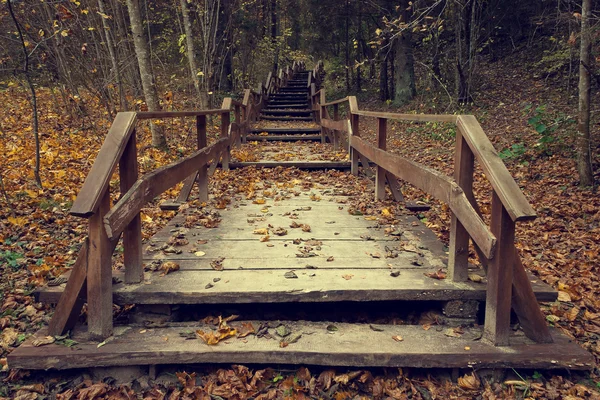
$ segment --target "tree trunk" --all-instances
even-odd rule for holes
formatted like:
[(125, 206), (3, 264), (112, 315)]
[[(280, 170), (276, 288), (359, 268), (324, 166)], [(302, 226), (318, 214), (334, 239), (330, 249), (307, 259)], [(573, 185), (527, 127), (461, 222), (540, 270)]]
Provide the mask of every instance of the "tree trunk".
[(345, 74), (346, 88), (347, 92), (350, 92), (351, 83), (350, 82), (350, 54), (349, 23), (350, 13), (349, 0), (346, 0), (345, 13), (345, 40), (346, 44), (345, 49)]
[(279, 61), (279, 47), (277, 41), (277, 0), (271, 0), (271, 38), (274, 49), (273, 75), (276, 75), (277, 73)]
[(192, 26), (190, 17), (189, 6), (187, 0), (180, 0), (182, 12), (183, 20), (183, 24), (185, 32), (186, 38), (186, 52), (187, 56), (192, 80), (197, 94), (200, 98), (200, 88), (199, 84), (198, 75), (199, 71), (196, 65), (195, 56), (195, 46), (194, 44)]
[[(130, 19), (131, 28), (134, 38), (134, 43), (142, 84), (145, 100), (148, 107), (149, 111), (160, 111), (161, 107), (158, 98), (151, 67), (150, 55), (147, 42), (144, 35), (139, 5), (137, 0), (126, 0)], [(151, 123), (152, 141), (153, 146), (158, 147), (166, 147), (166, 140), (161, 126)]]
[(401, 4), (402, 16), (402, 20), (407, 26), (399, 35), (395, 40), (395, 77), (394, 75), (395, 87), (394, 98), (395, 102), (402, 104), (408, 102), (416, 95), (416, 91), (414, 69), (414, 61), (413, 50), (409, 25), (411, 17), (412, 11), (406, 9), (410, 6), (406, 0)]
[[(102, 22), (104, 31), (104, 35), (109, 52), (110, 57), (112, 66), (119, 92), (120, 103), (119, 110), (127, 110), (128, 107), (120, 71), (118, 64), (114, 45), (111, 34), (111, 29), (108, 23), (107, 18), (101, 17)], [(104, 0), (98, 0), (98, 6), (101, 13), (106, 15)]]
[(387, 38), (384, 38), (381, 47), (379, 54), (380, 60), (380, 71), (379, 82), (380, 100), (385, 101), (389, 99), (388, 82), (388, 59), (389, 51), (388, 44), (389, 42)]
[(577, 167), (580, 179), (581, 186), (591, 186), (593, 183), (593, 177), (590, 140), (590, 95), (591, 91), (590, 78), (590, 61), (591, 43), (589, 22), (590, 6), (591, 0), (582, 0), (581, 35), (581, 40), (579, 76), (579, 115), (577, 145)]

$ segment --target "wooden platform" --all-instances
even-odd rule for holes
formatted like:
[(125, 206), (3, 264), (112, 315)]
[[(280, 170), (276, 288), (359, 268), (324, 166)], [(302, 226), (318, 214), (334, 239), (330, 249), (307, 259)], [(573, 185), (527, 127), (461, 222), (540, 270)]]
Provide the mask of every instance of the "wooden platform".
[[(79, 343), (71, 348), (57, 343), (35, 348), (32, 341), (45, 335), (43, 330), (30, 338), (7, 357), (10, 368), (39, 369), (60, 369), (138, 365), (183, 364), (195, 363), (284, 364), (363, 367), (487, 368), (569, 369), (573, 370), (594, 368), (593, 356), (564, 336), (553, 330), (554, 344), (534, 344), (523, 336), (512, 334), (509, 347), (495, 347), (481, 340), (481, 329), (475, 328), (465, 329), (456, 337), (447, 336), (447, 328), (433, 326), (426, 331), (422, 326), (353, 324), (322, 322), (270, 322), (250, 321), (256, 331), (262, 326), (268, 335), (261, 337), (252, 334), (244, 338), (233, 337), (213, 345), (208, 345), (194, 333), (198, 330), (214, 331), (215, 327), (201, 324), (149, 329), (142, 327), (117, 327), (114, 335), (101, 346), (96, 342), (87, 340), (84, 332), (74, 332), (73, 339)], [(276, 332), (279, 324), (285, 324), (291, 332), (286, 338), (280, 338)], [(241, 328), (242, 322), (230, 322), (231, 328)], [(285, 345), (280, 343), (298, 338), (296, 342)]]
[[(129, 285), (121, 283), (113, 285), (114, 302), (118, 304), (192, 304), (218, 303), (371, 301), (394, 300), (420, 301), (427, 300), (485, 300), (486, 282), (454, 283), (448, 279), (438, 280), (425, 275), (446, 267), (446, 255), (442, 245), (431, 231), (412, 215), (399, 216), (400, 223), (390, 230), (378, 224), (375, 216), (349, 215), (346, 196), (331, 194), (332, 190), (312, 190), (279, 202), (267, 198), (264, 204), (255, 204), (251, 201), (240, 201), (219, 212), (221, 220), (217, 228), (202, 227), (203, 210), (189, 209), (174, 218), (145, 245), (144, 259), (147, 267), (154, 261), (156, 268), (168, 261), (177, 263), (180, 269), (161, 277), (161, 271), (146, 272), (144, 283)], [(538, 301), (552, 301), (556, 299), (556, 292), (542, 281), (531, 279)], [(43, 289), (38, 292), (38, 301), (55, 303), (64, 289), (62, 285)], [(169, 245), (173, 237), (188, 243), (184, 245)], [(120, 279), (122, 274), (115, 270), (115, 276)], [(305, 226), (311, 227), (309, 232), (302, 231)]]

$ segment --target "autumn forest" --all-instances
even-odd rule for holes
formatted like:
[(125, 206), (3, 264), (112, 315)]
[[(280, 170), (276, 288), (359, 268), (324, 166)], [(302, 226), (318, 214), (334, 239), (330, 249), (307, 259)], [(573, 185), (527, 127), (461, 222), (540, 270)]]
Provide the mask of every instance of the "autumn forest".
[[(600, 355), (600, 200), (597, 189), (600, 167), (599, 109), (600, 9), (594, 0), (49, 0), (32, 1), (2, 0), (0, 10), (0, 399), (227, 398), (427, 399), (442, 398), (600, 398), (598, 362)], [(95, 366), (110, 366), (120, 357), (145, 370), (132, 378), (67, 367), (78, 350)], [(471, 368), (484, 344), (493, 347), (520, 344), (523, 357)], [(160, 348), (170, 368), (125, 355), (140, 340), (132, 335), (144, 336), (148, 347)], [(355, 337), (390, 351), (387, 365), (365, 348), (352, 344)], [(28, 370), (28, 353), (66, 362)], [(211, 347), (218, 361), (203, 361), (203, 352), (185, 357), (188, 345)], [(270, 342), (277, 344), (269, 356), (229, 361), (232, 353), (257, 354)], [(329, 294), (316, 300), (309, 286)], [(280, 280), (270, 273), (281, 269)]]

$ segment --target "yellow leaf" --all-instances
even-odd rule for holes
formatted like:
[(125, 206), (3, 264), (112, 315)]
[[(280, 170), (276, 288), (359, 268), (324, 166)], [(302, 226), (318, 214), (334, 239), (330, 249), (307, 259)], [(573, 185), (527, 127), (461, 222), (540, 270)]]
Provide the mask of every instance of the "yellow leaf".
[(149, 216), (142, 213), (140, 213), (141, 219), (144, 222), (149, 223), (153, 222), (153, 219)]
[(19, 227), (23, 226), (27, 223), (27, 219), (23, 217), (8, 217), (7, 220), (12, 224)]
[(257, 199), (253, 201), (253, 204), (257, 204), (261, 205), (266, 203), (266, 200), (263, 198), (259, 198), (261, 199)]
[(388, 208), (384, 208), (381, 213), (383, 215), (381, 216), (387, 217), (391, 217), (392, 215), (392, 214)]

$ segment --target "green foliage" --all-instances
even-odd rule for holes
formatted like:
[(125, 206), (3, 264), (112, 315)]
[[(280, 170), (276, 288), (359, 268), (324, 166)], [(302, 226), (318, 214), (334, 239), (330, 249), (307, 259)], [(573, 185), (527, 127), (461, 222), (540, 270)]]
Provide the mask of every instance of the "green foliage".
[(552, 146), (556, 144), (561, 144), (564, 135), (571, 125), (575, 124), (575, 119), (561, 112), (556, 113), (552, 113), (547, 110), (547, 106), (544, 104), (534, 108), (532, 104), (526, 104), (523, 111), (523, 115), (531, 115), (527, 122), (540, 136), (536, 148), (542, 153), (548, 155), (552, 153)]
[(544, 51), (544, 55), (541, 60), (534, 64), (534, 68), (546, 74), (554, 74), (560, 72), (568, 67), (572, 60), (576, 58), (572, 53), (572, 50), (561, 41), (561, 47), (555, 50), (548, 50)]
[(18, 269), (19, 265), (19, 260), (23, 258), (24, 258), (23, 254), (21, 253), (9, 250), (3, 251), (5, 252), (0, 251), (0, 262), (4, 263), (11, 267), (14, 270)]
[(522, 143), (515, 143), (517, 144), (513, 144), (510, 148), (507, 148), (499, 152), (499, 154), (500, 158), (504, 160), (508, 160), (520, 158), (523, 154), (525, 154), (527, 150), (524, 144)]

